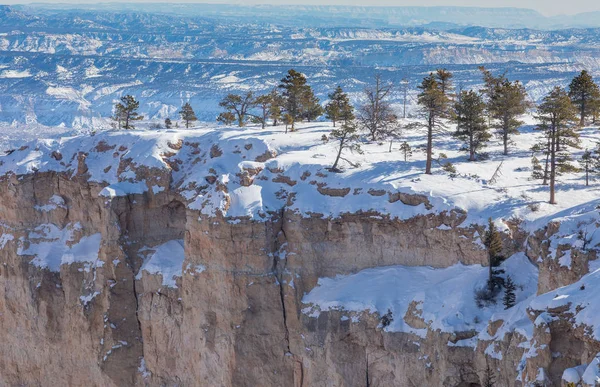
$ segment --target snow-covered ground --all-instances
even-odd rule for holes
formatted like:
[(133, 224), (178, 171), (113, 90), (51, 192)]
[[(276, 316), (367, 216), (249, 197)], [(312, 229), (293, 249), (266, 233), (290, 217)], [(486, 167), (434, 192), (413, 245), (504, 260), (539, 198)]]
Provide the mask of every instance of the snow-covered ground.
[[(499, 319), (513, 310), (505, 311), (501, 302), (480, 308), (477, 304), (474, 296), (477, 291), (485, 287), (488, 276), (488, 268), (477, 265), (467, 266), (459, 264), (443, 269), (437, 269), (429, 267), (417, 267), (395, 266), (367, 269), (352, 275), (320, 279), (318, 285), (302, 299), (306, 306), (303, 312), (315, 318), (321, 311), (342, 310), (348, 312), (377, 312), (381, 316), (391, 311), (393, 320), (386, 330), (396, 332), (408, 332), (423, 336), (427, 333), (427, 329), (417, 329), (408, 325), (404, 318), (412, 302), (417, 307), (412, 312), (423, 320), (430, 329), (449, 333), (471, 331), (482, 332), (490, 319), (495, 313), (494, 320)], [(502, 263), (502, 268), (511, 276), (518, 287), (516, 301), (524, 304), (515, 306), (515, 310), (521, 310), (535, 293), (537, 286), (537, 270), (523, 254), (517, 254)], [(523, 325), (530, 332), (531, 323), (524, 314), (511, 314), (515, 317), (506, 319), (505, 325), (513, 328), (522, 319), (526, 320)], [(473, 343), (458, 343), (458, 345), (469, 345)]]
[[(331, 131), (331, 123), (301, 123), (295, 132), (285, 133), (284, 127), (268, 127), (226, 128), (210, 124), (202, 124), (192, 129), (113, 131), (101, 131), (92, 136), (87, 134), (29, 142), (25, 148), (14, 132), (10, 146), (16, 151), (1, 157), (0, 173), (25, 173), (48, 170), (75, 170), (74, 154), (81, 151), (90, 153), (86, 160), (91, 180), (107, 184), (106, 196), (143, 192), (152, 188), (135, 179), (137, 167), (169, 169), (169, 161), (178, 162), (183, 166), (174, 173), (173, 187), (182, 191), (190, 206), (210, 215), (219, 208), (229, 217), (250, 216), (258, 220), (270, 211), (278, 211), (285, 205), (305, 215), (317, 213), (333, 217), (357, 211), (375, 211), (401, 219), (458, 208), (468, 212), (462, 227), (474, 223), (483, 224), (490, 217), (496, 220), (518, 217), (528, 231), (535, 231), (556, 218), (564, 221), (576, 217), (579, 224), (585, 213), (592, 213), (600, 202), (597, 192), (600, 182), (592, 175), (590, 186), (586, 188), (583, 173), (573, 173), (559, 177), (557, 185), (557, 205), (548, 204), (549, 188), (531, 179), (531, 146), (541, 140), (541, 135), (534, 127), (534, 118), (525, 117), (527, 123), (515, 137), (508, 156), (503, 156), (500, 140), (494, 139), (485, 150), (489, 156), (486, 160), (470, 162), (460, 149), (462, 144), (452, 137), (453, 126), (434, 137), (434, 160), (445, 154), (447, 158), (434, 163), (434, 174), (425, 176), (424, 130), (405, 131), (403, 138), (413, 148), (413, 154), (406, 162), (397, 142), (393, 143), (391, 153), (387, 142), (363, 142), (363, 154), (343, 153), (345, 157), (359, 166), (354, 167), (342, 161), (343, 173), (332, 173), (327, 169), (334, 161), (337, 144), (333, 141), (323, 142), (322, 137)], [(594, 126), (580, 129), (582, 147), (573, 154), (577, 160), (586, 149), (593, 149), (600, 140), (600, 130)], [(411, 206), (387, 198), (397, 192), (426, 195), (431, 205), (423, 204)], [(228, 188), (227, 192), (198, 188), (208, 175), (213, 175)], [(256, 174), (251, 186), (243, 185), (238, 174), (254, 169)], [(452, 175), (441, 168), (441, 162), (454, 163), (458, 174)], [(118, 165), (123, 159), (132, 159), (133, 163), (117, 175)], [(174, 150), (170, 145), (180, 141), (185, 144), (199, 144), (199, 149), (186, 145)], [(212, 145), (221, 149), (222, 157), (209, 156)], [(276, 156), (267, 160), (255, 161), (266, 152), (275, 152)], [(61, 163), (52, 157), (53, 150), (64, 155)], [(500, 174), (494, 183), (489, 182), (500, 164)], [(200, 164), (193, 161), (199, 157), (206, 161)], [(336, 191), (333, 195), (325, 193), (326, 188)], [(293, 200), (287, 201), (290, 192), (294, 194)], [(98, 151), (105, 146), (111, 151)]]

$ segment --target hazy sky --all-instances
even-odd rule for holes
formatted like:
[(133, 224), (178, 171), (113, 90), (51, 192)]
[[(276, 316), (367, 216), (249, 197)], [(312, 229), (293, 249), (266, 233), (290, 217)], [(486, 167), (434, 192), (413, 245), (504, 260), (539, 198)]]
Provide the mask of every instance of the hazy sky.
[[(596, 0), (485, 0), (365, 0), (236, 0), (226, 1), (215, 0), (199, 1), (179, 0), (175, 1), (155, 0), (125, 0), (130, 3), (139, 2), (178, 3), (221, 3), (254, 4), (289, 4), (342, 5), (399, 6), (466, 6), (489, 7), (517, 7), (534, 9), (543, 14), (550, 16), (562, 14), (572, 14), (591, 11), (600, 11), (600, 2)], [(0, 0), (0, 4), (19, 4), (36, 2), (57, 3), (90, 3), (111, 2), (106, 0), (95, 1), (85, 0), (38, 0), (34, 1), (14, 0)]]

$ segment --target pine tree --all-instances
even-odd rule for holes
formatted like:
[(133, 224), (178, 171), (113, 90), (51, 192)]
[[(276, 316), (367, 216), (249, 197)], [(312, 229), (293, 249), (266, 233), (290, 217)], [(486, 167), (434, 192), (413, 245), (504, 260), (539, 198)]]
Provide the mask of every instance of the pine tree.
[(479, 66), (479, 70), (481, 71), (484, 83), (484, 87), (480, 91), (484, 97), (485, 102), (488, 104), (488, 114), (489, 124), (491, 125), (492, 117), (493, 119), (491, 109), (489, 109), (490, 103), (493, 98), (498, 86), (502, 84), (506, 80), (505, 73), (499, 76), (495, 76), (488, 70), (483, 66)]
[(503, 303), (505, 310), (511, 308), (515, 305), (516, 301), (516, 297), (515, 293), (516, 289), (516, 286), (512, 280), (512, 279), (510, 275), (506, 277), (505, 286), (505, 293), (503, 299)]
[(295, 122), (308, 118), (314, 119), (323, 113), (318, 104), (318, 99), (315, 97), (311, 87), (307, 83), (306, 77), (302, 74), (292, 69), (290, 69), (285, 77), (280, 82), (279, 88), (283, 90), (283, 106), (291, 125), (291, 130), (295, 131)]
[(315, 120), (322, 115), (324, 111), (322, 105), (321, 107), (319, 98), (314, 95), (311, 89), (310, 93), (307, 92), (304, 97), (302, 103), (303, 109), (303, 113), (302, 118), (306, 120), (307, 122), (311, 122)]
[(289, 126), (293, 125), (294, 121), (294, 120), (290, 114), (289, 113), (285, 113), (283, 116), (283, 122), (285, 126), (285, 133), (289, 132), (288, 131), (288, 126)]
[(189, 128), (191, 123), (197, 121), (197, 118), (193, 109), (189, 103), (185, 103), (182, 107), (181, 111), (179, 113), (182, 119), (185, 123), (185, 128)]
[(351, 107), (351, 105), (347, 94), (343, 90), (339, 85), (332, 94), (328, 94), (329, 101), (325, 107), (326, 118), (331, 120), (335, 128), (337, 122), (342, 120), (344, 115)]
[[(549, 160), (549, 169), (550, 197), (549, 204), (556, 204), (555, 191), (556, 176), (562, 173), (568, 173), (574, 171), (575, 167), (570, 163), (572, 161), (568, 148), (578, 148), (579, 141), (577, 133), (573, 129), (573, 124), (576, 119), (577, 112), (565, 90), (559, 87), (555, 87), (543, 100), (538, 109), (538, 119), (541, 124), (537, 127), (544, 132), (544, 140), (540, 145), (547, 145), (547, 153)], [(559, 151), (559, 141), (561, 146)]]
[(405, 141), (400, 145), (400, 149), (403, 154), (404, 158), (404, 161), (407, 162), (408, 160), (412, 155), (412, 150), (409, 144)]
[(255, 99), (254, 104), (256, 106), (260, 109), (260, 115), (256, 117), (263, 130), (265, 127), (271, 110), (271, 106), (273, 101), (271, 94), (267, 94), (259, 96)]
[(531, 162), (532, 164), (532, 173), (531, 178), (535, 180), (539, 180), (544, 179), (545, 175), (544, 171), (539, 160), (536, 156), (532, 156)]
[(420, 91), (418, 98), (418, 103), (421, 107), (421, 112), (426, 122), (424, 126), (427, 130), (427, 146), (426, 150), (427, 156), (425, 174), (431, 174), (433, 149), (433, 138), (434, 132), (445, 127), (441, 120), (446, 114), (449, 103), (448, 97), (442, 92), (441, 87), (432, 72), (429, 76), (425, 77), (419, 87)]
[(584, 166), (583, 167), (585, 174), (585, 178), (586, 186), (589, 186), (589, 176), (590, 172), (595, 172), (595, 166), (597, 163), (597, 159), (595, 159), (595, 157), (594, 153), (586, 149), (582, 156), (581, 157), (580, 164)]
[(489, 218), (488, 225), (488, 229), (486, 232), (484, 239), (484, 244), (487, 250), (488, 256), (489, 271), (488, 280), (488, 288), (491, 293), (495, 293), (499, 289), (502, 284), (502, 279), (499, 275), (503, 272), (497, 269), (504, 259), (502, 251), (503, 249), (502, 240), (500, 234), (497, 230), (492, 218)]
[(457, 130), (453, 135), (464, 142), (464, 147), (460, 150), (468, 152), (470, 161), (475, 161), (476, 154), (484, 147), (491, 137), (486, 122), (485, 115), (485, 103), (479, 94), (471, 90), (469, 91), (462, 91), (454, 107), (454, 119), (457, 124)]
[(270, 96), (271, 102), (269, 110), (269, 118), (273, 121), (273, 126), (277, 126), (279, 122), (282, 118), (283, 112), (284, 100), (282, 96), (278, 92), (277, 87), (271, 91)]
[(573, 78), (569, 86), (569, 96), (572, 102), (577, 108), (579, 112), (579, 125), (584, 127), (587, 117), (596, 113), (600, 98), (600, 90), (598, 86), (594, 81), (592, 77), (586, 70), (582, 70), (580, 74)]
[(229, 114), (233, 115), (237, 121), (238, 126), (241, 127), (245, 126), (248, 120), (252, 115), (248, 112), (257, 105), (255, 105), (255, 100), (251, 91), (250, 91), (242, 95), (234, 94), (229, 94), (222, 99), (219, 103), (219, 106), (226, 109), (225, 113), (221, 113), (220, 117), (223, 116), (221, 121), (224, 122), (229, 121), (230, 116)]
[(227, 126), (231, 126), (232, 125), (236, 122), (236, 118), (234, 114), (230, 112), (223, 112), (222, 114), (221, 112), (217, 118), (217, 121)]
[(352, 152), (362, 153), (359, 142), (360, 137), (357, 132), (357, 127), (354, 121), (344, 121), (339, 127), (332, 130), (329, 136), (329, 140), (338, 140), (336, 160), (330, 169), (333, 172), (339, 172), (338, 164), (342, 157), (342, 153), (346, 148)]
[(453, 93), (453, 74), (449, 71), (445, 69), (441, 68), (436, 70), (435, 77), (443, 94), (449, 99), (447, 100), (452, 100), (454, 96)]
[(511, 82), (504, 78), (501, 82), (496, 83), (492, 92), (488, 100), (488, 109), (490, 116), (493, 120), (493, 126), (498, 130), (498, 134), (502, 139), (504, 147), (504, 155), (508, 155), (508, 146), (511, 141), (511, 136), (518, 133), (518, 128), (524, 123), (517, 118), (526, 113), (529, 104), (526, 98), (526, 93), (525, 89), (519, 81)]
[(358, 120), (362, 129), (368, 131), (372, 141), (375, 141), (384, 135), (390, 126), (397, 124), (397, 117), (394, 113), (389, 100), (391, 95), (392, 89), (391, 83), (386, 83), (382, 81), (381, 76), (377, 73), (374, 84), (367, 86), (363, 92), (364, 98), (364, 103), (358, 108)]
[(166, 118), (164, 122), (165, 123), (165, 127), (166, 129), (170, 129), (172, 126), (172, 122), (170, 118)]
[(484, 373), (484, 378), (482, 382), (482, 387), (494, 387), (495, 385), (495, 376), (489, 365), (489, 364), (486, 359), (486, 369)]
[(139, 102), (134, 97), (130, 95), (126, 95), (120, 99), (120, 102), (115, 105), (115, 115), (113, 119), (118, 122), (118, 127), (125, 129), (136, 129), (131, 122), (141, 120), (145, 117), (139, 115), (138, 111), (139, 107)]

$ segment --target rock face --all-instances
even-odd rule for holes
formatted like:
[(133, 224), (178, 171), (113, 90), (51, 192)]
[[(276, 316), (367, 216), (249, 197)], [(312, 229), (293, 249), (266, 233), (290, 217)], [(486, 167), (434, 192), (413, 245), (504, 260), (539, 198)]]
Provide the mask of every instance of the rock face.
[[(183, 191), (170, 185), (177, 170), (138, 169), (136, 178), (147, 185), (143, 192), (114, 195), (104, 185), (90, 180), (86, 157), (78, 152), (73, 172), (43, 172), (4, 176), (0, 181), (0, 353), (0, 385), (178, 386), (479, 386), (487, 364), (494, 372), (498, 386), (524, 386), (539, 381), (558, 386), (564, 369), (592, 362), (600, 347), (582, 328), (574, 328), (564, 310), (520, 310), (533, 329), (532, 335), (492, 318), (486, 332), (471, 330), (445, 332), (431, 326), (421, 313), (421, 303), (413, 302), (403, 319), (417, 333), (385, 331), (378, 313), (331, 310), (312, 316), (304, 312), (303, 297), (317, 286), (319, 278), (351, 274), (370, 268), (393, 265), (447, 267), (457, 264), (486, 264), (486, 252), (474, 242), (483, 230), (459, 227), (466, 215), (460, 211), (418, 214), (404, 220), (375, 213), (350, 213), (334, 218), (301, 215), (286, 206), (260, 220), (207, 214), (200, 208), (192, 209)], [(184, 256), (159, 255), (159, 246), (183, 239)], [(408, 206), (429, 206), (427, 198), (402, 194), (394, 198)], [(506, 241), (509, 250), (524, 249), (521, 240)], [(154, 260), (175, 270), (158, 272), (152, 266)], [(545, 291), (563, 283), (547, 281), (540, 289)], [(540, 234), (540, 252), (549, 236)], [(541, 255), (532, 243), (530, 258)], [(385, 191), (374, 196), (388, 200)], [(243, 187), (253, 184), (245, 177)]]

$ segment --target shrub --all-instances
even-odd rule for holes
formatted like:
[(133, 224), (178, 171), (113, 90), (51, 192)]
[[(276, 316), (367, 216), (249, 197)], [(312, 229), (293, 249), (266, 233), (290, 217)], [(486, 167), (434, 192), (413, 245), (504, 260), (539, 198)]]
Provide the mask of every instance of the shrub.
[(385, 328), (389, 326), (393, 321), (393, 315), (391, 310), (389, 308), (387, 312), (387, 313), (382, 316), (381, 317), (381, 324), (383, 328)]

